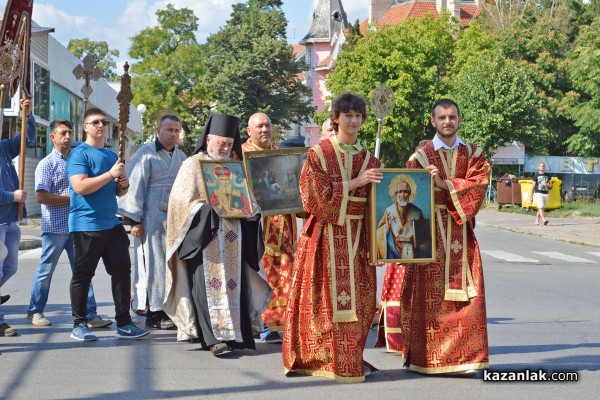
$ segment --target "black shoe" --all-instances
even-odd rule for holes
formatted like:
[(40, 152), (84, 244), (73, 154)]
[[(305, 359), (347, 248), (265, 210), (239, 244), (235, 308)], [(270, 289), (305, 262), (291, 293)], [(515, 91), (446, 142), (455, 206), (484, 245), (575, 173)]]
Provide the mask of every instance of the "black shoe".
[(210, 349), (211, 352), (214, 356), (219, 357), (223, 356), (232, 352), (232, 350), (230, 346), (225, 343), (218, 343), (211, 346)]
[(5, 303), (10, 299), (10, 295), (3, 295), (1, 296), (0, 297), (0, 304), (4, 304)]
[(149, 312), (146, 316), (145, 326), (153, 329), (157, 329), (166, 330), (175, 329), (176, 327), (172, 320), (162, 311), (156, 312)]

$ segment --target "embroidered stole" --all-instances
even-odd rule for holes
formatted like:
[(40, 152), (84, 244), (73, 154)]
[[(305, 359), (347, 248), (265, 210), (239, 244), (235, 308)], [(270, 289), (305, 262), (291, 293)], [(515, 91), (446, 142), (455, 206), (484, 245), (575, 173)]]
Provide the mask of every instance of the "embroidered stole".
[[(438, 227), (443, 244), (445, 258), (444, 262), (445, 268), (445, 293), (444, 300), (449, 301), (467, 301), (471, 298), (477, 296), (470, 267), (468, 261), (467, 230), (467, 218), (463, 210), (454, 187), (450, 180), (455, 177), (459, 146), (451, 150), (438, 149), (438, 154), (442, 162), (442, 166), (447, 179), (445, 181), (449, 189), (449, 194), (456, 209), (462, 220), (463, 224), (459, 225), (461, 237), (460, 243), (458, 240), (451, 242), (453, 234), (453, 222), (452, 217), (448, 215), (445, 227), (442, 219), (441, 210), (448, 208), (443, 204), (435, 204), (435, 214)], [(461, 256), (460, 260), (461, 268), (461, 288), (450, 288), (450, 272), (452, 261), (451, 255), (453, 251), (461, 251)], [(416, 152), (414, 156), (424, 169), (430, 165), (425, 150), (421, 149)], [(472, 155), (472, 147), (467, 145), (469, 160)], [(442, 190), (435, 187), (435, 191)]]
[[(329, 245), (329, 252), (328, 267), (331, 279), (331, 298), (333, 310), (333, 322), (352, 322), (359, 321), (356, 314), (355, 271), (354, 264), (360, 239), (364, 215), (346, 215), (347, 201), (362, 202), (367, 202), (367, 197), (353, 197), (355, 190), (344, 195), (337, 226), (345, 224), (348, 258), (347, 272), (344, 267), (336, 268), (336, 252), (333, 229), (333, 224), (326, 223)], [(337, 161), (345, 188), (352, 178), (353, 154), (342, 150), (337, 143), (332, 142)], [(320, 160), (323, 170), (328, 171), (324, 155), (320, 146), (312, 146)], [(370, 158), (370, 154), (367, 150), (365, 158), (358, 175), (365, 171)], [(352, 236), (351, 220), (357, 220), (358, 224), (354, 238)], [(346, 155), (342, 161), (341, 152)]]

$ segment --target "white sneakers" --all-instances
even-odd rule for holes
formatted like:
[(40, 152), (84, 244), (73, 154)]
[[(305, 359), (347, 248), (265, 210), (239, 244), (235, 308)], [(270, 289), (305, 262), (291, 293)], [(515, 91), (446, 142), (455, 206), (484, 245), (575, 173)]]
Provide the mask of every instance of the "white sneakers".
[(52, 324), (53, 323), (42, 314), (40, 313), (33, 313), (35, 314), (28, 315), (27, 318), (33, 325), (40, 326), (51, 326)]

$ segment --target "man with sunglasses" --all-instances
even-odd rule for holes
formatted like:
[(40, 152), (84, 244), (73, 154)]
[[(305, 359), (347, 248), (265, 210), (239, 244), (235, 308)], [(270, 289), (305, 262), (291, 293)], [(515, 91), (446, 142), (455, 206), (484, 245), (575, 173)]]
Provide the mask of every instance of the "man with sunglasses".
[(129, 186), (129, 180), (125, 174), (124, 164), (117, 161), (117, 156), (113, 151), (103, 148), (108, 124), (105, 114), (99, 109), (93, 108), (86, 111), (84, 116), (83, 129), (86, 135), (86, 141), (73, 150), (67, 162), (67, 171), (70, 183), (70, 210), (68, 223), (74, 248), (75, 266), (70, 288), (71, 302), (74, 325), (71, 338), (82, 341), (94, 341), (98, 338), (89, 331), (86, 322), (86, 302), (90, 283), (101, 257), (111, 280), (112, 292), (116, 313), (115, 317), (117, 325), (116, 336), (125, 339), (135, 339), (147, 335), (150, 331), (138, 327), (133, 323), (129, 312), (131, 279), (131, 263), (129, 255), (129, 238), (124, 228), (116, 216), (117, 208), (116, 196), (120, 197), (127, 193)]
[[(32, 285), (30, 304), (27, 313), (27, 319), (35, 326), (51, 326), (52, 322), (44, 316), (43, 312), (47, 302), (53, 273), (62, 253), (66, 250), (72, 272), (74, 268), (74, 261), (73, 246), (68, 227), (69, 203), (70, 203), (69, 186), (66, 167), (68, 157), (71, 151), (73, 132), (71, 122), (62, 119), (53, 121), (50, 126), (50, 138), (54, 145), (52, 152), (40, 161), (35, 171), (35, 193), (37, 201), (41, 204), (42, 218), (41, 224), (42, 238), (42, 255)], [(87, 296), (87, 327), (92, 328), (107, 327), (112, 324), (112, 320), (103, 320), (96, 312), (96, 304), (91, 284)]]
[(131, 186), (127, 194), (118, 200), (118, 213), (130, 221), (135, 252), (134, 267), (134, 285), (133, 308), (138, 312), (147, 308), (145, 326), (154, 329), (174, 329), (175, 325), (163, 311), (166, 264), (165, 245), (168, 202), (172, 187), (182, 163), (188, 157), (176, 147), (180, 139), (181, 123), (176, 115), (164, 115), (159, 121), (156, 140), (145, 144), (138, 149), (128, 164), (128, 174), (130, 178)]

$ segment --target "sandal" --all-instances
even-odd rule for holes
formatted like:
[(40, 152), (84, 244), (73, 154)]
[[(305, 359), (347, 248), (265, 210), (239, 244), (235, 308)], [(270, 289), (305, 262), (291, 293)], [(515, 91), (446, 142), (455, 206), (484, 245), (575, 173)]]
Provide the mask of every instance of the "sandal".
[(225, 343), (218, 343), (211, 346), (210, 345), (210, 350), (213, 355), (217, 357), (218, 357), (231, 353), (232, 351), (231, 347), (230, 347)]
[(10, 337), (18, 335), (18, 331), (15, 329), (11, 327), (6, 323), (2, 323), (1, 325), (0, 323), (0, 336)]

